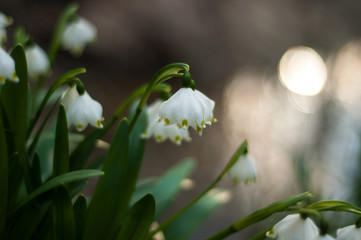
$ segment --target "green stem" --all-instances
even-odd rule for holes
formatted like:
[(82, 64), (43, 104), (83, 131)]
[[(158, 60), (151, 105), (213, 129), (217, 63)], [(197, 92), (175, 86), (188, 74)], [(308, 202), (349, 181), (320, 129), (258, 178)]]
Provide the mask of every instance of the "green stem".
[(300, 194), (287, 199), (276, 202), (262, 209), (256, 211), (242, 219), (241, 219), (233, 224), (210, 237), (206, 240), (220, 240), (251, 225), (267, 218), (273, 214), (277, 212), (282, 212), (286, 210), (291, 206), (312, 196), (310, 192), (306, 192), (301, 194)]
[(179, 71), (184, 70), (188, 71), (190, 67), (186, 64), (182, 63), (174, 63), (166, 66), (161, 69), (155, 74), (151, 80), (140, 101), (136, 110), (136, 113), (129, 126), (130, 131), (132, 130), (144, 106), (153, 90), (153, 89), (156, 85), (174, 77), (179, 77), (183, 76), (183, 73), (179, 73)]
[(149, 239), (153, 236), (158, 232), (164, 229), (173, 222), (181, 215), (192, 206), (205, 195), (212, 189), (216, 186), (216, 185), (225, 175), (232, 167), (237, 161), (241, 155), (243, 155), (247, 153), (248, 144), (247, 141), (244, 141), (237, 150), (232, 157), (226, 166), (223, 170), (213, 182), (202, 192), (195, 198), (185, 206), (176, 213), (161, 224), (150, 234)]
[(87, 71), (83, 68), (79, 68), (68, 72), (59, 78), (51, 85), (49, 89), (36, 112), (35, 116), (31, 119), (28, 130), (27, 135), (28, 139), (34, 127), (45, 107), (49, 99), (56, 89), (65, 84), (68, 83), (80, 81), (79, 79), (74, 79), (75, 76), (81, 73), (85, 73)]

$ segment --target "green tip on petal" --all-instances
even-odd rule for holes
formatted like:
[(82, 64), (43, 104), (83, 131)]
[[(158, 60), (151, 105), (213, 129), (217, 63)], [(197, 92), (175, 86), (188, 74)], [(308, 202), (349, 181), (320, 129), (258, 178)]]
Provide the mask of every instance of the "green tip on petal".
[(182, 127), (188, 127), (188, 122), (185, 118), (182, 122)]
[(169, 125), (170, 123), (169, 119), (167, 118), (165, 118), (164, 121), (166, 125)]

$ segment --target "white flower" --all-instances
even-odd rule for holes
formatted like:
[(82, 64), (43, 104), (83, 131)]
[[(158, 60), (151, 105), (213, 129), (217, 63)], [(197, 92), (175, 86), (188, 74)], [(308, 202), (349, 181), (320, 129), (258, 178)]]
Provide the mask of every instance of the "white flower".
[(78, 17), (78, 18), (68, 24), (65, 28), (62, 37), (62, 44), (64, 48), (64, 49), (69, 50), (72, 54), (77, 56), (81, 54), (83, 51), (86, 45), (87, 44), (96, 40), (97, 32), (97, 30), (95, 26), (85, 19), (81, 17)]
[(312, 239), (313, 240), (334, 240), (336, 239), (331, 236), (327, 234), (325, 235), (319, 235)]
[(61, 98), (61, 101), (66, 111), (68, 111), (71, 105), (79, 96), (78, 92), (76, 88), (76, 85), (73, 86), (68, 88), (63, 94)]
[(159, 108), (163, 101), (157, 100), (147, 108), (148, 126), (146, 130), (142, 135), (142, 137), (147, 138), (154, 137), (156, 141), (161, 142), (169, 139), (175, 143), (179, 145), (181, 144), (182, 140), (189, 141), (191, 140), (188, 130), (186, 129), (179, 128), (175, 125), (164, 125), (158, 121), (159, 117), (158, 112)]
[[(103, 119), (102, 114), (102, 107), (100, 103), (94, 100), (90, 97), (85, 90), (84, 94), (79, 96), (71, 103), (69, 108), (65, 107), (67, 115), (68, 125), (74, 125), (78, 131), (82, 131), (86, 128), (88, 124), (90, 124), (95, 127), (101, 128), (103, 127), (102, 122)], [(69, 95), (69, 101), (72, 99)], [(74, 94), (70, 92), (69, 94)], [(66, 96), (63, 97), (66, 99)], [(69, 103), (64, 103), (67, 104)]]
[(351, 225), (343, 228), (338, 229), (337, 232), (337, 240), (360, 240), (361, 238), (361, 228), (357, 228), (356, 225)]
[(266, 234), (267, 237), (276, 238), (276, 236), (278, 240), (309, 240), (314, 238), (318, 235), (318, 231), (317, 227), (311, 219), (309, 218), (304, 219), (300, 214), (292, 214), (287, 216), (280, 221), (269, 231)]
[(26, 48), (25, 52), (27, 61), (28, 71), (29, 75), (33, 78), (36, 79), (41, 75), (45, 75), (49, 72), (50, 68), (50, 64), (48, 56), (42, 48), (36, 44)]
[(202, 129), (205, 128), (205, 124), (210, 124), (216, 121), (213, 115), (213, 110), (215, 105), (214, 101), (210, 99), (200, 92), (196, 90), (194, 91), (190, 88), (181, 88), (170, 98), (166, 101), (160, 106), (159, 111), (160, 120), (165, 122), (166, 125), (176, 124), (179, 127), (187, 128), (190, 126), (194, 128), (200, 136), (202, 133)]
[(4, 13), (0, 12), (0, 28), (4, 28), (12, 24), (13, 21), (11, 17), (5, 15)]
[(256, 169), (254, 161), (252, 157), (247, 154), (248, 155), (242, 155), (237, 161), (234, 165), (229, 171), (229, 175), (234, 183), (238, 183), (242, 181), (246, 181), (244, 182), (247, 183), (251, 181), (255, 181), (256, 177)]
[(19, 80), (16, 74), (15, 69), (15, 63), (11, 56), (4, 50), (1, 47), (0, 50), (0, 85), (4, 83), (6, 79), (16, 82), (20, 81)]

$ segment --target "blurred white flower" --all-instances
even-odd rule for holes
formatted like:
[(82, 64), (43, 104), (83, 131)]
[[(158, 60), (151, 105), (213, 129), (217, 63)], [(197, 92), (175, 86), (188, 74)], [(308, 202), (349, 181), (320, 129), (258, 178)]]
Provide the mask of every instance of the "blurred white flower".
[(319, 235), (312, 239), (313, 240), (334, 240), (336, 239), (331, 236), (327, 234), (325, 235)]
[(277, 223), (271, 230), (266, 233), (266, 237), (276, 238), (279, 240), (309, 240), (314, 238), (318, 235), (318, 231), (317, 227), (311, 219), (309, 218), (304, 219), (300, 214), (290, 214)]
[(32, 44), (34, 45), (27, 47), (25, 51), (27, 62), (29, 76), (35, 79), (42, 75), (46, 75), (49, 72), (50, 68), (50, 64), (48, 56), (42, 48), (36, 44)]
[[(85, 91), (83, 95), (79, 95), (70, 105), (68, 109), (64, 104), (66, 110), (67, 118), (69, 126), (74, 125), (78, 131), (82, 131), (90, 124), (95, 127), (101, 128), (103, 127), (102, 123), (103, 119), (102, 114), (102, 108), (101, 104), (90, 97), (86, 91)], [(69, 96), (64, 96), (65, 99), (71, 101), (73, 92), (69, 92)], [(65, 104), (69, 104), (66, 101)], [(65, 98), (69, 97), (69, 99)], [(72, 91), (74, 90), (69, 90)]]
[(156, 100), (155, 102), (150, 105), (147, 109), (148, 122), (148, 126), (146, 130), (142, 135), (143, 138), (149, 138), (153, 136), (157, 142), (161, 142), (169, 139), (175, 143), (179, 145), (181, 144), (182, 140), (186, 141), (190, 141), (191, 139), (189, 135), (189, 131), (186, 129), (178, 128), (175, 124), (169, 125), (164, 125), (158, 121), (159, 117), (158, 113), (160, 105), (164, 102), (160, 100)]
[(0, 12), (0, 28), (4, 28), (12, 24), (13, 20), (11, 17), (5, 15), (4, 13)]
[(247, 184), (251, 181), (255, 181), (256, 179), (256, 169), (255, 165), (254, 160), (251, 156), (247, 154), (248, 155), (242, 155), (237, 161), (234, 165), (229, 171), (228, 173), (233, 182), (237, 184), (243, 181)]
[(200, 136), (202, 133), (202, 129), (206, 127), (206, 123), (210, 125), (212, 121), (215, 122), (216, 120), (213, 115), (213, 110), (215, 105), (214, 101), (210, 99), (200, 92), (196, 90), (195, 91), (190, 88), (181, 88), (170, 98), (166, 102), (162, 103), (159, 109), (159, 114), (160, 120), (165, 122), (166, 125), (176, 124), (178, 127), (182, 127), (186, 129), (190, 126), (194, 128)]
[(338, 229), (337, 232), (337, 240), (360, 240), (361, 238), (361, 228), (357, 228), (356, 225), (351, 225), (343, 228)]
[(82, 17), (78, 17), (78, 18), (68, 24), (65, 28), (62, 37), (62, 45), (66, 50), (70, 51), (73, 55), (77, 56), (81, 55), (86, 45), (96, 40), (97, 30), (95, 26), (91, 23)]
[(4, 49), (0, 48), (0, 85), (4, 83), (6, 79), (16, 82), (20, 81), (19, 80), (16, 74), (15, 69), (15, 63), (13, 59)]
[(61, 102), (64, 106), (65, 110), (68, 111), (71, 105), (79, 96), (78, 92), (76, 88), (76, 85), (73, 86), (68, 88), (63, 94), (61, 98)]

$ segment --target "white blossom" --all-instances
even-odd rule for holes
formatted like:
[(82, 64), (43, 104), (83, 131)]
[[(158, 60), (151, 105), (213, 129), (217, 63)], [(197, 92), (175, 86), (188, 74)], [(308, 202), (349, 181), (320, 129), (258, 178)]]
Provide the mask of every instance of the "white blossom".
[(4, 28), (12, 24), (13, 21), (11, 17), (5, 15), (4, 13), (0, 12), (0, 28)]
[(256, 177), (256, 169), (255, 165), (254, 160), (251, 156), (247, 154), (248, 155), (242, 155), (237, 161), (234, 165), (229, 171), (229, 175), (234, 183), (238, 183), (243, 181), (247, 183), (251, 181), (255, 181)]
[(165, 122), (166, 125), (176, 124), (178, 127), (182, 127), (186, 129), (190, 126), (194, 128), (200, 136), (202, 133), (202, 129), (206, 127), (205, 123), (206, 124), (210, 124), (216, 121), (213, 115), (213, 110), (215, 105), (214, 101), (210, 99), (200, 92), (196, 90), (195, 91), (190, 88), (181, 88), (170, 98), (166, 101), (160, 106), (159, 111), (160, 120)]
[(148, 126), (146, 130), (142, 135), (142, 137), (147, 138), (154, 137), (157, 142), (161, 142), (169, 139), (175, 143), (179, 145), (181, 144), (182, 140), (186, 141), (190, 141), (191, 139), (189, 135), (189, 131), (187, 129), (179, 128), (175, 124), (169, 125), (164, 125), (158, 121), (159, 117), (158, 112), (159, 108), (163, 101), (157, 100), (147, 108)]
[(276, 238), (279, 240), (309, 240), (314, 238), (318, 235), (318, 231), (317, 227), (311, 219), (309, 218), (304, 219), (300, 214), (290, 214), (277, 223), (271, 230), (266, 233), (266, 237)]
[(76, 88), (76, 85), (73, 86), (68, 88), (63, 94), (61, 98), (61, 101), (66, 111), (68, 111), (71, 105), (79, 96), (78, 92)]
[(50, 64), (48, 56), (42, 48), (36, 44), (26, 48), (25, 52), (27, 61), (28, 71), (29, 75), (33, 78), (36, 79), (41, 75), (45, 75), (49, 72), (50, 68)]
[(341, 228), (337, 230), (337, 240), (360, 240), (361, 238), (361, 228), (357, 228), (356, 225), (352, 225), (348, 226)]
[(97, 30), (95, 26), (91, 23), (82, 17), (78, 17), (78, 18), (71, 22), (65, 27), (62, 37), (62, 45), (64, 49), (69, 50), (72, 54), (77, 56), (81, 55), (86, 45), (96, 40)]
[[(102, 122), (103, 119), (102, 114), (102, 108), (101, 104), (90, 97), (86, 91), (85, 91), (83, 95), (79, 95), (70, 105), (66, 113), (69, 126), (74, 125), (78, 131), (82, 131), (90, 124), (95, 127), (101, 128), (103, 127)], [(64, 106), (66, 110), (67, 107)], [(72, 94), (71, 92), (68, 94)]]
[(325, 235), (319, 235), (312, 239), (313, 240), (334, 240), (336, 239), (331, 236), (327, 234)]
[(0, 85), (4, 83), (6, 79), (16, 82), (20, 81), (19, 80), (16, 73), (15, 68), (15, 63), (13, 59), (4, 49), (0, 48)]

